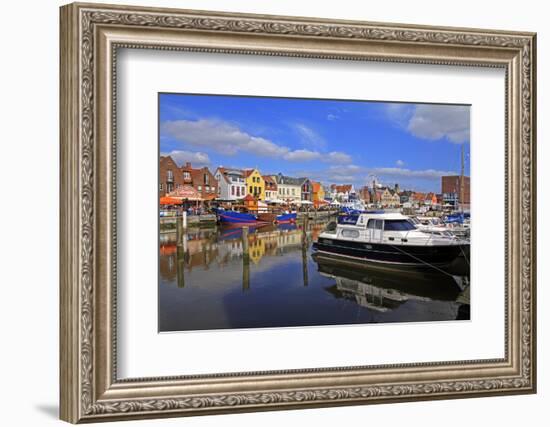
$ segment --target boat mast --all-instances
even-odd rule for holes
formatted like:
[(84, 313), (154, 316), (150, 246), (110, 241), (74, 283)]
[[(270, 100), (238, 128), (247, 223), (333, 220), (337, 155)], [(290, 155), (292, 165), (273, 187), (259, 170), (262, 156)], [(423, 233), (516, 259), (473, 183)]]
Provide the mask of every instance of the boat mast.
[(459, 204), (461, 213), (462, 211), (463, 213), (464, 193), (464, 144), (462, 144), (461, 147), (461, 173), (459, 185), (460, 197)]

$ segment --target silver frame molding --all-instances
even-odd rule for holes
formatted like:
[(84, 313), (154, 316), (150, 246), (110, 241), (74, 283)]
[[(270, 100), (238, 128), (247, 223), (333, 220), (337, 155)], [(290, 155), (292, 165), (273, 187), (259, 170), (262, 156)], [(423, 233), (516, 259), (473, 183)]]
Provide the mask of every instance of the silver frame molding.
[[(299, 18), (77, 3), (61, 7), (60, 120), (61, 152), (60, 253), (60, 418), (72, 423), (236, 412), (529, 393), (536, 392), (536, 282), (536, 150), (535, 105), (536, 35), (532, 33)], [(118, 48), (179, 50), (236, 54), (291, 56), (360, 61), (380, 61), (504, 68), (507, 86), (502, 90), (506, 101), (506, 180), (505, 276), (505, 355), (503, 359), (259, 372), (162, 378), (117, 379), (116, 354), (116, 61)]]

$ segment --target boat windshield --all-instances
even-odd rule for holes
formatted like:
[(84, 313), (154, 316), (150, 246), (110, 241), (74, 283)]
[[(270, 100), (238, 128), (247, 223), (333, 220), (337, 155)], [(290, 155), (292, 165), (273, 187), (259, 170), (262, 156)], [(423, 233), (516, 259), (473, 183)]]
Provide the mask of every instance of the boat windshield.
[(410, 222), (406, 219), (401, 219), (403, 220), (385, 220), (384, 223), (384, 230), (389, 231), (405, 231), (414, 230), (415, 226)]

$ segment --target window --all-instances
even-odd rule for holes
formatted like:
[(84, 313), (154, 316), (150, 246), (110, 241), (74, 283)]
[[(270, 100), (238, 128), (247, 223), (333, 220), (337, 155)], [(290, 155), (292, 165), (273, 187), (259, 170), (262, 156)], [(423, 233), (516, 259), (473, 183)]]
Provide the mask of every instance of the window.
[(198, 191), (202, 191), (202, 186), (199, 185), (198, 187)]
[(292, 188), (292, 195), (295, 195), (295, 188)]
[(163, 185), (164, 184), (160, 183), (160, 191), (164, 190), (163, 189)]
[(184, 171), (183, 174), (183, 178), (187, 180), (191, 178), (190, 173), (186, 171)]
[(375, 229), (382, 230), (384, 221), (379, 219), (371, 219), (368, 221), (367, 228), (370, 229)]
[(231, 186), (231, 195), (234, 196), (235, 194), (235, 187), (233, 186)]
[(207, 187), (209, 184), (209, 178), (208, 174), (204, 174), (204, 183)]
[(173, 174), (172, 170), (168, 170), (167, 173), (167, 181), (173, 181)]
[(402, 220), (386, 220), (384, 224), (384, 230), (395, 231), (406, 231), (413, 230), (415, 229), (414, 225), (409, 222), (408, 220), (404, 219)]
[(250, 192), (252, 195), (253, 191), (253, 187), (252, 186), (248, 187), (250, 188), (249, 190), (249, 194)]
[(359, 232), (358, 230), (350, 230), (344, 229), (342, 232), (342, 237), (354, 238), (358, 238), (360, 233)]

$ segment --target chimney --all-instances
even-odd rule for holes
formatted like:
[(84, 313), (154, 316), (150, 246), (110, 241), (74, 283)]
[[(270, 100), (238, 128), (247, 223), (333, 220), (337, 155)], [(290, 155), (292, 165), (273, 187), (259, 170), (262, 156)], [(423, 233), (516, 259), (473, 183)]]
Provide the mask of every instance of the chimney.
[(187, 169), (191, 169), (191, 164), (190, 162), (186, 162), (185, 164), (185, 168)]

